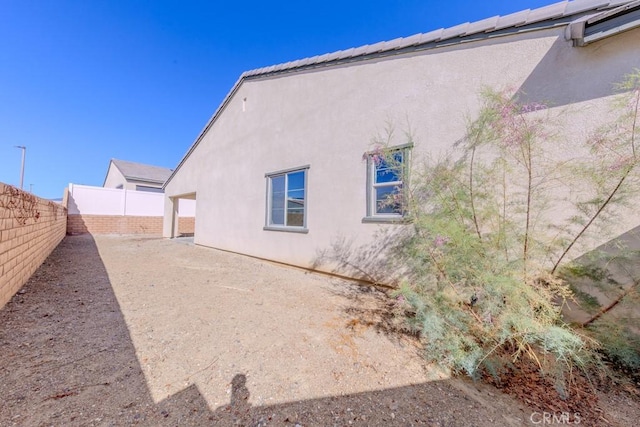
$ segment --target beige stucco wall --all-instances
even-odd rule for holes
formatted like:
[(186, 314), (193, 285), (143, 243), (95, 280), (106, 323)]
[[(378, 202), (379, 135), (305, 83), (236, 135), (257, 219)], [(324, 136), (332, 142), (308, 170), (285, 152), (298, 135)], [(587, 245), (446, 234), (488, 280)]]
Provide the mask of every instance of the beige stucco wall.
[(104, 182), (103, 187), (108, 188), (122, 188), (135, 190), (135, 184), (128, 184), (124, 176), (116, 166), (111, 161), (110, 163), (107, 174)]
[[(464, 135), (466, 117), (473, 117), (479, 106), (478, 92), (483, 87), (522, 89), (530, 100), (546, 102), (566, 111), (569, 131), (578, 137), (586, 134), (609, 107), (607, 97), (611, 92), (612, 84), (640, 65), (640, 30), (635, 30), (578, 49), (564, 39), (564, 27), (491, 39), (387, 58), (245, 81), (199, 144), (166, 187), (165, 236), (169, 233), (169, 197), (197, 192), (195, 242), (199, 244), (307, 267), (313, 265), (319, 254), (340, 242), (343, 250), (354, 253), (370, 246), (379, 232), (402, 227), (397, 225), (362, 223), (366, 210), (366, 164), (362, 160), (362, 154), (372, 148), (372, 139), (390, 123), (397, 129), (397, 144), (403, 143), (402, 132), (411, 127), (414, 138), (413, 160), (444, 151)], [(305, 234), (265, 231), (266, 173), (309, 164), (307, 196), (309, 233)]]

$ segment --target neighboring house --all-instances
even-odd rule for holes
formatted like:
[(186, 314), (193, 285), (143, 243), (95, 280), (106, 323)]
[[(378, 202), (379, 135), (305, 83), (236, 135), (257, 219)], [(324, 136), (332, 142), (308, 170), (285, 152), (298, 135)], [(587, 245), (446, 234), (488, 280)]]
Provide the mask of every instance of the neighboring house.
[(115, 159), (111, 159), (103, 187), (155, 192), (163, 192), (162, 187), (164, 183), (172, 173), (172, 169), (138, 163)]
[[(364, 257), (381, 256), (375, 248), (384, 233), (401, 227), (402, 211), (396, 206), (376, 203), (390, 193), (406, 178), (384, 169), (384, 164), (372, 161), (373, 139), (390, 126), (395, 127), (399, 162), (416, 163), (430, 155), (438, 156), (465, 135), (467, 118), (473, 118), (480, 106), (479, 93), (483, 87), (518, 89), (529, 102), (544, 102), (566, 113), (566, 133), (580, 139), (608, 114), (613, 85), (640, 65), (640, 1), (575, 0), (416, 35), (290, 62), (243, 73), (165, 184), (164, 237), (176, 236), (177, 206), (181, 198), (197, 198), (195, 240), (197, 244), (306, 267), (333, 270), (332, 265), (317, 265), (318, 257), (330, 249), (346, 257), (359, 253)], [(413, 142), (408, 144), (400, 138), (410, 128)], [(620, 223), (623, 232), (638, 224)]]

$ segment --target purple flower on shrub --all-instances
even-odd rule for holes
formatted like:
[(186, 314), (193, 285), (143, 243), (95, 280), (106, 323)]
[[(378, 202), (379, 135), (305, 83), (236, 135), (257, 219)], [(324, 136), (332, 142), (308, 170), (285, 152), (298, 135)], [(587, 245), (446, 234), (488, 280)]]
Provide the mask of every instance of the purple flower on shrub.
[(626, 156), (624, 157), (619, 157), (610, 165), (608, 169), (611, 171), (617, 171), (623, 169), (629, 168), (633, 163), (635, 160), (633, 156)]
[(439, 247), (443, 246), (449, 242), (451, 240), (447, 237), (438, 235), (440, 236), (436, 236), (433, 243), (435, 247)]
[(369, 157), (373, 161), (376, 166), (379, 166), (384, 160), (384, 152), (382, 147), (378, 146), (372, 151), (367, 153), (364, 153), (362, 157), (363, 161), (367, 160)]
[(529, 104), (525, 104), (521, 106), (521, 113), (527, 113), (547, 109), (547, 106), (543, 104), (535, 102)]

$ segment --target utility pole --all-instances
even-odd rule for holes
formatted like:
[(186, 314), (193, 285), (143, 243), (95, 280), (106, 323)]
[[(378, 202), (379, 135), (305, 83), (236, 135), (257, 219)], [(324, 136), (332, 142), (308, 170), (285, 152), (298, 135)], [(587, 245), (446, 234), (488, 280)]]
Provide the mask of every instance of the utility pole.
[(24, 175), (25, 161), (26, 147), (24, 146), (15, 146), (16, 148), (20, 148), (22, 151), (21, 173), (20, 184), (20, 189), (23, 189)]

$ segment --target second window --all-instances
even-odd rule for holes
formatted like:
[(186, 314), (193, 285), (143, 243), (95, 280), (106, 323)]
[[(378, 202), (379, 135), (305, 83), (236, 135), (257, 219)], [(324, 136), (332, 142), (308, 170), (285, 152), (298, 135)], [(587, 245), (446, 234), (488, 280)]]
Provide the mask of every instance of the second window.
[(404, 188), (406, 184), (407, 170), (407, 160), (409, 149), (408, 147), (403, 147), (383, 151), (379, 150), (368, 154), (367, 158), (368, 170), (368, 196), (367, 217), (403, 217), (405, 208), (404, 193)]
[(307, 168), (283, 172), (279, 172), (267, 175), (268, 183), (268, 201), (267, 226), (276, 227), (291, 227), (302, 228), (306, 227), (306, 178)]

